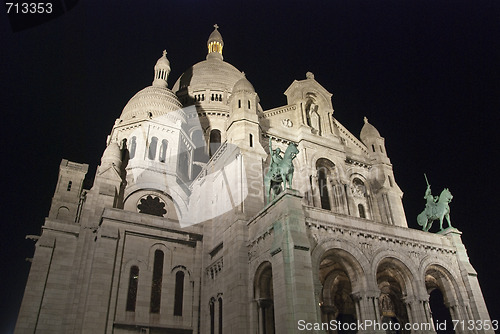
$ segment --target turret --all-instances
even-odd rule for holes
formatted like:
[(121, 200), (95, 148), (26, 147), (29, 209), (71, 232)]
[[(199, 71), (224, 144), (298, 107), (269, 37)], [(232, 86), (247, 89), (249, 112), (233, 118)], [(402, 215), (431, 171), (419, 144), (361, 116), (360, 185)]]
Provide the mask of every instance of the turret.
[(370, 157), (375, 160), (381, 162), (390, 164), (390, 161), (387, 155), (385, 147), (385, 141), (378, 131), (373, 125), (369, 123), (367, 118), (364, 116), (364, 125), (360, 133), (360, 137), (361, 141), (365, 144), (369, 152)]
[(258, 119), (259, 107), (259, 98), (253, 86), (248, 80), (243, 73), (243, 77), (237, 81), (233, 88), (233, 93), (229, 101), (231, 109), (228, 124), (227, 133), (228, 141), (238, 145), (241, 148), (249, 148), (251, 149), (258, 146), (262, 148), (259, 142), (260, 134), (259, 117)]
[(82, 194), (82, 187), (85, 176), (88, 170), (88, 165), (73, 162), (63, 159), (60, 164), (58, 181), (55, 192), (53, 197), (49, 214), (49, 218), (67, 221), (73, 223), (76, 221), (76, 217), (80, 203), (80, 198)]
[(392, 225), (407, 227), (407, 223), (402, 202), (403, 193), (396, 183), (393, 171), (392, 166), (386, 152), (384, 139), (373, 125), (369, 123), (367, 118), (364, 116), (364, 125), (361, 131), (360, 136), (361, 141), (366, 145), (369, 158), (372, 164), (371, 173), (371, 186), (374, 191), (375, 199), (379, 202), (380, 214), (383, 222)]

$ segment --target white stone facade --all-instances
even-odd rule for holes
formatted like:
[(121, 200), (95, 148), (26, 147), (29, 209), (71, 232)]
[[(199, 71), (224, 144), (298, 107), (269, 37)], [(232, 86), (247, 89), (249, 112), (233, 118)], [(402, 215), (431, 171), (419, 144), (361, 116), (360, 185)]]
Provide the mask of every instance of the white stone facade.
[[(475, 272), (470, 263), (458, 230), (451, 229), (435, 234), (408, 228), (401, 199), (403, 194), (396, 182), (382, 135), (366, 120), (359, 139), (335, 119), (330, 93), (307, 72), (305, 79), (294, 81), (286, 91), (287, 105), (263, 111), (253, 86), (236, 68), (222, 59), (223, 39), (216, 28), (209, 38), (207, 59), (192, 66), (179, 78), (171, 90), (166, 87), (170, 66), (165, 54), (157, 61), (153, 84), (137, 93), (129, 102), (114, 125), (90, 190), (81, 189), (88, 166), (63, 160), (51, 208), (38, 239), (28, 281), (15, 333), (296, 333), (300, 323), (325, 323), (335, 319), (347, 323), (370, 321), (381, 323), (391, 320), (403, 324), (432, 324), (429, 296), (435, 290), (441, 291), (451, 319), (461, 321), (490, 320)], [(269, 165), (269, 141), (284, 152), (289, 143), (296, 143), (300, 152), (294, 162), (293, 190), (289, 188), (267, 205), (263, 179)], [(456, 333), (495, 333), (486, 329), (462, 330), (459, 326)], [(435, 329), (413, 329), (401, 333), (434, 333)], [(358, 328), (358, 333), (386, 333), (378, 330)], [(312, 329), (304, 332), (331, 333), (339, 332)]]

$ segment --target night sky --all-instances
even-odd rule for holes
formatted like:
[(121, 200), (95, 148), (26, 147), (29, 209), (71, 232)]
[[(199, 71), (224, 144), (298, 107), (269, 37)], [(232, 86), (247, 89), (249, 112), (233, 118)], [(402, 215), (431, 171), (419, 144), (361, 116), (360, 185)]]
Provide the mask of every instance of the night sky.
[(287, 104), (283, 93), (295, 79), (304, 79), (307, 71), (313, 72), (317, 81), (333, 94), (334, 116), (358, 138), (365, 115), (386, 140), (386, 148), (394, 168), (396, 181), (404, 193), (403, 199), (409, 227), (417, 229), (416, 216), (424, 208), (425, 172), (436, 196), (446, 186), (455, 195), (451, 205), (451, 220), (460, 231), (472, 264), (476, 270), (491, 317), (500, 321), (500, 293), (497, 288), (500, 243), (498, 179), (498, 161), (500, 93), (500, 0), (413, 0), (245, 1), (91, 1), (80, 0), (75, 7), (56, 19), (29, 29), (13, 32), (5, 11), (0, 16), (0, 67), (2, 174), (1, 220), (0, 333), (10, 333), (14, 327), (29, 269), (26, 259), (33, 256), (34, 242), (24, 238), (28, 234), (38, 234), (48, 212), (62, 158), (91, 165), (84, 186), (90, 187), (110, 130), (127, 102), (137, 92), (152, 83), (154, 64), (166, 48), (172, 69), (169, 79), (170, 88), (185, 69), (206, 58), (206, 42), (216, 22), (224, 40), (224, 59), (245, 73), (259, 95), (264, 110)]

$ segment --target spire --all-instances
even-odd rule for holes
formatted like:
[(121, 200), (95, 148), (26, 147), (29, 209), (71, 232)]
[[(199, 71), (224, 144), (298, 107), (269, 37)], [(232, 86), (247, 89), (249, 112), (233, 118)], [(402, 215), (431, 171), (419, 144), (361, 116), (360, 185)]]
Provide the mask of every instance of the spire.
[(167, 53), (166, 50), (163, 50), (163, 55), (158, 60), (154, 68), (154, 73), (155, 71), (154, 77), (153, 86), (163, 87), (166, 88), (167, 86), (167, 79), (170, 72), (171, 71), (170, 64), (166, 56)]
[(223, 59), (222, 52), (222, 51), (224, 44), (222, 37), (218, 30), (219, 26), (216, 24), (214, 24), (214, 31), (211, 33), (207, 42), (208, 51), (207, 58), (208, 59), (210, 58)]

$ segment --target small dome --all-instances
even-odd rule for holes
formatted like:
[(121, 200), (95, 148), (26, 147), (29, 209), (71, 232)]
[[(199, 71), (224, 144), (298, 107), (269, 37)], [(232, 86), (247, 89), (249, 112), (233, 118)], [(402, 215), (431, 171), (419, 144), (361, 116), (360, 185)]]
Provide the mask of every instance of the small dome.
[(118, 167), (120, 167), (122, 162), (121, 158), (122, 154), (120, 149), (117, 143), (113, 142), (108, 145), (105, 150), (101, 159), (101, 165), (109, 164), (113, 164), (117, 166)]
[(179, 119), (182, 123), (187, 123), (186, 116), (182, 110), (182, 105), (175, 94), (168, 88), (153, 86), (149, 86), (140, 91), (132, 97), (124, 108), (120, 117), (123, 120), (129, 120), (133, 118), (140, 118), (165, 116), (172, 119), (175, 123)]
[(218, 30), (218, 26), (216, 23), (214, 26), (215, 30), (211, 33), (209, 37), (208, 42), (209, 43), (213, 41), (219, 42), (222, 44), (223, 44), (223, 40), (221, 35), (219, 31)]
[(366, 142), (366, 139), (371, 138), (378, 137), (376, 138), (381, 138), (380, 134), (376, 128), (367, 121), (369, 120), (365, 117), (364, 116), (364, 121), (365, 123), (360, 133), (360, 137), (363, 142)]
[(253, 86), (243, 74), (243, 78), (237, 81), (233, 88), (232, 92), (235, 93), (235, 92), (244, 91), (255, 93), (255, 90)]
[(168, 68), (169, 72), (170, 70), (170, 63), (168, 59), (167, 60), (166, 55), (167, 53), (165, 49), (163, 52), (163, 56), (159, 58), (157, 62), (156, 61), (155, 69), (158, 68)]

